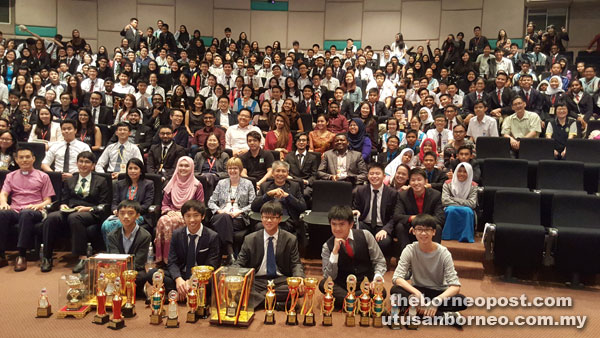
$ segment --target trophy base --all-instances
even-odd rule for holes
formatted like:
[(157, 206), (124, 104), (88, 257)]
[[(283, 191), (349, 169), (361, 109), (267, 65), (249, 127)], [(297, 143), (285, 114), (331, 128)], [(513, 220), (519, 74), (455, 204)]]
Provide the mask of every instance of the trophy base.
[(349, 327), (354, 327), (356, 325), (355, 320), (356, 317), (354, 316), (346, 316), (345, 325)]
[(186, 322), (189, 323), (196, 323), (198, 321), (199, 317), (195, 312), (188, 312), (187, 315)]
[(379, 328), (383, 327), (382, 317), (380, 316), (376, 316), (378, 317), (373, 317), (373, 327)]
[(273, 325), (276, 323), (273, 311), (271, 310), (267, 310), (265, 314), (264, 324), (267, 325)]
[(226, 325), (242, 327), (248, 327), (252, 322), (254, 318), (255, 313), (252, 311), (241, 310), (238, 317), (230, 317), (226, 315), (226, 310), (224, 309), (216, 310), (218, 309), (213, 308), (211, 312), (210, 320), (210, 324), (217, 325)]
[(97, 314), (94, 316), (93, 323), (100, 325), (103, 325), (107, 323), (109, 320), (109, 316), (108, 314), (100, 315)]
[(210, 308), (207, 306), (203, 306), (205, 307), (198, 307), (196, 311), (197, 317), (201, 319), (205, 319), (209, 317), (210, 317)]
[(52, 314), (51, 307), (49, 304), (48, 307), (42, 308), (38, 307), (36, 317), (39, 318), (47, 318), (51, 316)]
[(286, 325), (291, 325), (289, 326), (298, 325), (298, 323), (297, 314), (293, 313), (289, 313), (286, 318)]
[(57, 318), (61, 318), (60, 319), (68, 317), (74, 317), (79, 319), (84, 318), (91, 309), (91, 307), (87, 305), (86, 305), (76, 309), (70, 309), (66, 306), (65, 306), (59, 310), (57, 314)]
[(123, 317), (127, 318), (131, 318), (136, 316), (136, 313), (135, 306), (130, 306), (132, 307), (123, 307), (122, 309), (122, 313)]
[(326, 313), (323, 317), (322, 325), (325, 326), (332, 326), (332, 316), (330, 315), (326, 315)]
[(369, 316), (365, 316), (361, 315), (360, 318), (359, 325), (365, 327), (366, 327), (370, 326), (370, 318)]
[(178, 318), (172, 318), (174, 319), (168, 318), (166, 322), (166, 327), (169, 328), (177, 328), (179, 327), (179, 323)]
[(109, 328), (113, 330), (119, 330), (125, 327), (125, 323), (123, 319), (115, 320), (114, 319), (109, 322), (108, 327)]
[(154, 314), (150, 316), (150, 324), (155, 325), (160, 325), (162, 322), (162, 316), (160, 315), (154, 315)]
[(313, 312), (304, 316), (303, 325), (306, 326), (314, 326), (316, 325)]

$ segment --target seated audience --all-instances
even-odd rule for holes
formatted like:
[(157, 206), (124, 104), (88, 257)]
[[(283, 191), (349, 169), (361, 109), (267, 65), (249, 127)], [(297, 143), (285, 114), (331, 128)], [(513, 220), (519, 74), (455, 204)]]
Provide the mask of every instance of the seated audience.
[(172, 177), (178, 159), (186, 155), (186, 151), (185, 148), (175, 142), (173, 137), (174, 133), (172, 127), (167, 125), (159, 127), (159, 135), (161, 142), (160, 144), (155, 144), (151, 146), (146, 158), (147, 172), (153, 174), (161, 175), (164, 179), (168, 180)]
[(477, 185), (473, 180), (473, 170), (469, 163), (459, 163), (456, 168), (453, 177), (444, 183), (442, 193), (442, 204), (445, 209), (446, 220), (442, 234), (442, 240), (455, 240), (472, 243), (474, 242), (474, 225), (475, 215), (474, 210), (477, 205)]
[(322, 157), (316, 176), (320, 179), (336, 181), (349, 181), (355, 185), (359, 185), (365, 182), (367, 174), (366, 165), (360, 152), (348, 149), (348, 137), (344, 133), (335, 135), (334, 144), (334, 148), (325, 152)]
[(123, 122), (121, 122), (116, 125), (116, 129), (115, 133), (118, 139), (116, 143), (111, 144), (107, 146), (100, 157), (96, 166), (96, 171), (101, 173), (108, 172), (112, 173), (112, 178), (116, 179), (119, 173), (126, 173), (126, 163), (132, 158), (136, 158), (143, 160), (139, 148), (129, 141), (130, 133), (131, 135), (130, 125)]
[(63, 173), (63, 178), (67, 178), (77, 171), (76, 159), (79, 153), (86, 151), (91, 151), (90, 147), (86, 144), (80, 141), (75, 138), (76, 132), (76, 121), (68, 119), (61, 122), (61, 129), (63, 140), (55, 142), (52, 144), (46, 153), (41, 165), (41, 169), (48, 172), (52, 171), (61, 172)]
[(525, 110), (525, 103), (522, 97), (515, 97), (512, 101), (513, 114), (505, 118), (502, 124), (502, 129), (501, 134), (505, 137), (510, 138), (510, 144), (513, 151), (518, 152), (521, 138), (537, 138), (542, 130), (542, 123), (539, 116), (535, 113)]
[[(251, 113), (248, 109), (242, 108), (237, 116), (238, 124), (230, 126), (227, 130), (225, 136), (227, 149), (232, 149), (234, 157), (240, 156), (248, 152), (249, 149), (246, 136), (252, 131), (256, 131), (260, 136), (261, 132), (258, 127), (249, 125), (251, 117)], [(264, 139), (259, 139), (260, 145), (264, 145)]]
[(348, 140), (349, 144), (348, 149), (354, 151), (361, 153), (362, 158), (365, 163), (370, 162), (370, 158), (371, 152), (373, 146), (370, 138), (367, 134), (364, 122), (359, 118), (353, 118), (349, 124)]
[(564, 101), (560, 101), (554, 105), (556, 117), (549, 121), (545, 134), (547, 139), (554, 139), (554, 157), (557, 159), (563, 159), (566, 155), (566, 148), (567, 140), (577, 137), (577, 120), (568, 116), (569, 111), (567, 105)]
[(246, 135), (249, 151), (240, 156), (243, 164), (244, 168), (241, 174), (242, 177), (250, 178), (256, 181), (256, 188), (259, 189), (260, 185), (272, 176), (271, 167), (274, 160), (272, 153), (270, 151), (261, 149), (260, 144), (262, 138), (259, 132), (255, 131), (251, 131)]

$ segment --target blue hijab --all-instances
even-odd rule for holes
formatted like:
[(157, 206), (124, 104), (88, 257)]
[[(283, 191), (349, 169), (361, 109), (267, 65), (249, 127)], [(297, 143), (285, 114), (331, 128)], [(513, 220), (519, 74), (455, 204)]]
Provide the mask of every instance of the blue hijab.
[(353, 134), (349, 132), (348, 133), (349, 148), (356, 151), (362, 152), (363, 145), (366, 135), (366, 128), (364, 122), (359, 118), (353, 118), (349, 123), (355, 122), (358, 127), (358, 134)]

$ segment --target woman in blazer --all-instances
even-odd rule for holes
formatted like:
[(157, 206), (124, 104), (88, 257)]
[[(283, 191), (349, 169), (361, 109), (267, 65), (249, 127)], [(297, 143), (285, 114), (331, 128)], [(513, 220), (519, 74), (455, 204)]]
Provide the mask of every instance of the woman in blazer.
[(45, 107), (40, 109), (37, 123), (33, 125), (29, 137), (28, 142), (38, 142), (46, 144), (46, 149), (50, 148), (49, 147), (50, 143), (59, 141), (63, 141), (63, 137), (61, 132), (60, 123), (52, 121), (52, 117), (51, 113), (49, 109)]
[(195, 157), (194, 162), (195, 168), (195, 172), (200, 174), (206, 178), (211, 187), (214, 187), (221, 178), (227, 177), (227, 173), (226, 164), (229, 158), (229, 154), (223, 151), (218, 136), (211, 132), (206, 139), (205, 144), (204, 151), (198, 152)]

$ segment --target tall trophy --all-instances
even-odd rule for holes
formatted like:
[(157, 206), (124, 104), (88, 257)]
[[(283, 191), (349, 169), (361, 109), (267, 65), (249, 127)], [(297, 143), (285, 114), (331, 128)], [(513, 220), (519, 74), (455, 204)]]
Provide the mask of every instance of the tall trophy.
[(47, 292), (46, 288), (42, 288), (38, 301), (37, 313), (36, 317), (41, 318), (45, 318), (50, 317), (52, 313), (51, 308), (51, 306), (48, 299)]
[(97, 302), (97, 312), (93, 319), (93, 323), (97, 324), (102, 325), (108, 322), (109, 316), (106, 311), (106, 300), (107, 296), (105, 290), (107, 283), (104, 273), (100, 273), (97, 282), (97, 292), (96, 296)]
[(359, 322), (360, 326), (370, 326), (371, 301), (370, 292), (370, 287), (368, 278), (365, 276), (360, 286), (361, 292), (361, 296), (360, 294), (358, 301), (359, 301), (359, 305), (360, 321)]
[(384, 291), (383, 281), (381, 276), (377, 276), (374, 281), (375, 282), (374, 291), (374, 295), (372, 299), (372, 306), (373, 326), (379, 328), (383, 326), (382, 322), (382, 318), (384, 309), (384, 304), (383, 289)]
[(178, 295), (177, 291), (173, 290), (171, 291), (170, 291), (168, 295), (168, 299), (169, 303), (167, 309), (167, 316), (166, 327), (169, 328), (178, 328), (179, 326), (177, 306), (177, 301)]
[(197, 314), (198, 298), (198, 294), (196, 291), (198, 287), (198, 279), (194, 276), (191, 281), (191, 286), (187, 295), (187, 303), (189, 310), (187, 316), (186, 322), (193, 323), (197, 322), (198, 318)]
[(114, 284), (115, 290), (112, 300), (112, 309), (113, 317), (108, 326), (110, 329), (117, 330), (121, 329), (125, 326), (123, 317), (121, 312), (123, 299), (119, 291), (121, 288), (121, 282), (120, 277), (116, 277)]
[(269, 325), (275, 325), (274, 309), (276, 300), (275, 286), (273, 280), (269, 280), (267, 284), (267, 292), (265, 296), (265, 315), (264, 324)]
[(242, 276), (234, 275), (229, 275), (225, 277), (225, 286), (227, 290), (228, 302), (226, 312), (227, 317), (235, 317), (237, 312), (238, 305), (241, 300), (238, 294), (241, 290), (243, 285), (244, 279)]
[(122, 275), (125, 281), (124, 286), (126, 298), (126, 302), (123, 308), (123, 316), (126, 318), (131, 318), (136, 315), (135, 306), (136, 286), (135, 282), (138, 272), (135, 270), (125, 270)]
[(153, 291), (151, 299), (151, 310), (150, 323), (154, 325), (158, 325), (162, 323), (162, 317), (164, 289), (163, 281), (164, 277), (163, 271), (160, 269), (153, 274)]
[(316, 288), (318, 283), (318, 279), (310, 277), (304, 278), (305, 292), (304, 300), (301, 312), (304, 317), (303, 325), (308, 326), (315, 326), (315, 322), (313, 309), (314, 303), (314, 296)]
[[(286, 321), (286, 325), (298, 325), (297, 314), (295, 310), (299, 294), (298, 290), (302, 281), (302, 277), (288, 277), (287, 281), (289, 292), (286, 301), (285, 309), (287, 316)], [(289, 310), (288, 308), (288, 299), (290, 304)]]
[(210, 313), (210, 307), (207, 300), (207, 293), (209, 281), (212, 275), (214, 268), (211, 266), (204, 265), (202, 266), (196, 266), (192, 268), (192, 276), (196, 277), (198, 281), (198, 287), (197, 291), (198, 299), (197, 313), (198, 317), (203, 319), (209, 317)]
[(330, 275), (324, 283), (324, 289), (325, 293), (322, 300), (322, 307), (321, 311), (323, 316), (322, 326), (332, 326), (332, 312), (334, 311), (334, 307), (335, 299), (333, 295), (333, 289), (334, 283)]
[(210, 298), (211, 305), (210, 310), (210, 324), (217, 325), (226, 325), (246, 327), (250, 325), (254, 318), (254, 305), (250, 297), (250, 293), (254, 279), (254, 269), (240, 268), (228, 266), (222, 266), (214, 271), (211, 276), (210, 281), (213, 288), (212, 296)]
[(345, 325), (349, 327), (354, 327), (355, 325), (356, 298), (355, 293), (357, 281), (356, 275), (350, 274), (347, 278), (346, 282), (347, 286), (347, 294), (344, 300), (343, 305), (343, 309), (346, 314)]

